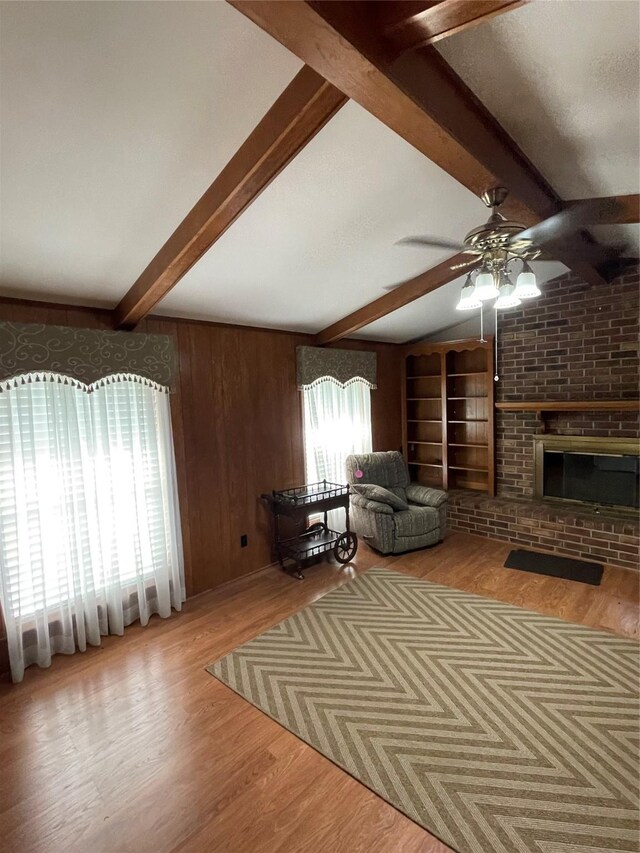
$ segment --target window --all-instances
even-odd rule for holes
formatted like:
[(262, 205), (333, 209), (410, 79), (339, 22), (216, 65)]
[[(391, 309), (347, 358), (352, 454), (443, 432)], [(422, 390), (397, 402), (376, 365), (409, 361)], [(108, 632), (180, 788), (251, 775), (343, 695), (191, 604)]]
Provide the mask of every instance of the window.
[(90, 386), (53, 374), (30, 374), (0, 385), (0, 598), (5, 619), (13, 679), (18, 681), (29, 664), (49, 665), (52, 654), (100, 644), (100, 634), (122, 633), (124, 627), (139, 618), (144, 625), (153, 612), (166, 617), (184, 601), (182, 552), (167, 390), (138, 377), (120, 375)]
[[(306, 478), (309, 483), (325, 479), (333, 482), (344, 483), (346, 458), (349, 454), (372, 452), (370, 384), (360, 380), (352, 380), (343, 386), (330, 379), (323, 379), (303, 389)], [(341, 511), (334, 511), (330, 527), (341, 523), (345, 514)]]

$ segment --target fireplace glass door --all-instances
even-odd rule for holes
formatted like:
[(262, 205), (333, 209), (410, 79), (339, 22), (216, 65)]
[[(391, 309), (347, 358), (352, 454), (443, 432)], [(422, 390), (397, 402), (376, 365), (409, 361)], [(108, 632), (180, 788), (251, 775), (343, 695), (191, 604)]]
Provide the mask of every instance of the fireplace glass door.
[(553, 498), (632, 508), (639, 508), (639, 474), (640, 464), (637, 456), (596, 453), (570, 452), (544, 449), (543, 458), (543, 496)]

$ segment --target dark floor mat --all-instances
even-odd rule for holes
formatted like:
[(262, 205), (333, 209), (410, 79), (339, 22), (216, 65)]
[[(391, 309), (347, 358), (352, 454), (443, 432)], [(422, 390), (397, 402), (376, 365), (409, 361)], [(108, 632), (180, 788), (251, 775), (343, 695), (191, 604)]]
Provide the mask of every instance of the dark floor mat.
[(511, 551), (504, 564), (505, 567), (561, 578), (594, 585), (600, 585), (604, 568), (602, 564), (582, 561), (550, 554), (539, 553), (522, 549)]

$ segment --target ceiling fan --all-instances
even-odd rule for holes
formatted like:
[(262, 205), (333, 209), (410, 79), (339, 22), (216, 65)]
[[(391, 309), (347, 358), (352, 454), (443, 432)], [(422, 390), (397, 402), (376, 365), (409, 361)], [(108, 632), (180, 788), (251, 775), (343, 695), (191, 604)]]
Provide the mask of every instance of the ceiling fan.
[[(530, 260), (552, 260), (553, 247), (569, 233), (579, 231), (607, 217), (614, 200), (591, 199), (575, 203), (530, 228), (505, 218), (498, 210), (509, 194), (505, 187), (495, 187), (482, 194), (483, 203), (492, 211), (488, 221), (470, 231), (461, 243), (424, 236), (407, 237), (399, 241), (399, 245), (452, 249), (471, 256), (468, 261), (452, 265), (451, 269), (479, 268), (474, 283), (468, 274), (457, 309), (479, 308), (484, 301), (495, 298), (494, 307), (499, 310), (518, 306), (522, 299), (532, 298), (541, 295), (534, 274), (529, 265)], [(590, 254), (593, 260), (600, 263), (607, 259), (602, 248), (589, 239), (581, 255)], [(509, 279), (510, 265), (515, 260), (521, 261), (523, 266), (515, 284)]]

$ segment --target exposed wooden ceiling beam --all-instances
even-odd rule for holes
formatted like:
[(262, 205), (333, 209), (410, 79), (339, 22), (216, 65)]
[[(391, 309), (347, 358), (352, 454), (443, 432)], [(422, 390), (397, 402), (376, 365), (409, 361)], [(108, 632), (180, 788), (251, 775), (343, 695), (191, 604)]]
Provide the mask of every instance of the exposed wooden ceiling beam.
[[(509, 188), (510, 194), (502, 212), (526, 225), (531, 225), (561, 210), (564, 203), (507, 133), (433, 47), (423, 47), (397, 55), (397, 51), (376, 22), (376, 16), (360, 14), (361, 4), (334, 0), (227, 0), (235, 7), (475, 194), (479, 196), (487, 189), (498, 184)], [(583, 257), (585, 242), (580, 234), (565, 240), (555, 256), (591, 284), (604, 284), (605, 280), (598, 270)], [(360, 327), (369, 307), (370, 322), (380, 317), (380, 305), (394, 306), (392, 300), (381, 297), (357, 312)], [(334, 330), (341, 323), (331, 326), (332, 340), (336, 340)]]
[(283, 92), (240, 148), (149, 264), (115, 309), (116, 326), (120, 328), (132, 328), (154, 307), (324, 125), (347, 100), (344, 94), (309, 67), (305, 65)]
[[(279, 41), (337, 87), (384, 123), (477, 195), (495, 183), (496, 177), (486, 168), (460, 143), (391, 78), (386, 68), (379, 67), (356, 45), (353, 37), (346, 37), (317, 11), (316, 6), (301, 0), (227, 0), (231, 4)], [(342, 15), (354, 14), (354, 9), (339, 2), (322, 4), (323, 14), (327, 11), (324, 5), (340, 7)], [(361, 18), (356, 15), (349, 28), (355, 30), (361, 25)], [(372, 52), (379, 42), (378, 38), (366, 53)], [(344, 21), (341, 30), (348, 29)]]
[[(451, 270), (452, 266), (470, 261), (469, 255), (458, 254), (404, 283), (394, 289), (321, 331), (315, 338), (315, 344), (321, 346), (346, 337), (372, 322), (385, 316), (453, 280), (462, 274), (460, 270)], [(469, 266), (466, 271), (474, 267)]]
[[(503, 211), (528, 226), (559, 211), (563, 205), (561, 199), (506, 132), (433, 47), (421, 48), (391, 60), (384, 34), (376, 30), (375, 17), (358, 14), (359, 3), (325, 0), (229, 0), (227, 1), (301, 58), (347, 95), (361, 105), (479, 197), (488, 188), (499, 183), (509, 188), (510, 194)], [(375, 5), (386, 6), (389, 0), (380, 0)]]
[(431, 44), (483, 23), (496, 16), (512, 10), (524, 4), (525, 0), (440, 0), (440, 2), (424, 4), (426, 8), (407, 10), (412, 13), (384, 27), (384, 34), (400, 52)]
[(444, 0), (393, 0), (393, 2), (381, 2), (381, 0), (360, 0), (360, 8), (369, 7), (375, 16), (380, 27), (386, 32), (408, 25), (426, 11), (440, 4)]

